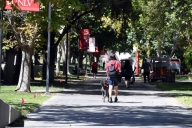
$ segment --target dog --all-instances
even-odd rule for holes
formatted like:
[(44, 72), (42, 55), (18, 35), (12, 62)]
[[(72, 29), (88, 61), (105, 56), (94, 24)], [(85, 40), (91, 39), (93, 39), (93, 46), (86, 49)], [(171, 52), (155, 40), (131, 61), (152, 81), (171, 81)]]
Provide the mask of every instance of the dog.
[(101, 90), (102, 94), (103, 98), (102, 96), (103, 101), (104, 103), (106, 98), (107, 98), (109, 102), (109, 92), (108, 94), (109, 85), (107, 81), (108, 80), (103, 79), (105, 80), (101, 80), (100, 84), (101, 82)]

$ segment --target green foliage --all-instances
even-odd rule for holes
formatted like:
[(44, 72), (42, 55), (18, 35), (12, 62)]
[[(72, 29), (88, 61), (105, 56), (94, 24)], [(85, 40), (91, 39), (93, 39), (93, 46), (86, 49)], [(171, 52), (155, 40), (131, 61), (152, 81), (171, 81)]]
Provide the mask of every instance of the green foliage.
[(38, 73), (34, 76), (37, 77), (42, 77), (42, 71), (41, 71), (37, 72)]
[[(191, 35), (189, 31), (191, 31), (189, 26), (191, 26), (190, 21), (192, 14), (190, 10), (191, 10), (192, 3), (190, 0), (186, 0), (180, 1), (179, 0), (165, 1), (158, 0), (156, 1), (152, 1), (134, 0), (133, 3), (135, 9), (138, 9), (139, 17), (139, 22), (134, 22), (133, 26), (137, 33), (136, 32), (136, 37), (138, 45), (138, 48), (143, 52), (149, 53), (150, 50), (150, 55), (158, 53), (157, 52), (158, 47), (162, 47), (161, 48), (160, 54), (173, 55), (175, 50), (177, 50), (177, 49), (182, 42), (183, 44), (183, 40)], [(146, 47), (149, 45), (151, 47)], [(162, 45), (157, 45), (160, 44)]]
[(174, 78), (177, 80), (187, 80), (191, 78), (191, 75), (179, 75)]
[[(51, 0), (52, 4), (52, 18), (48, 19), (48, 3), (51, 1), (43, 0), (39, 0), (41, 3), (40, 7), (41, 11), (39, 12), (21, 12), (15, 11), (11, 12), (7, 11), (4, 12), (4, 31), (7, 32), (17, 33), (24, 32), (26, 37), (26, 43), (32, 42), (31, 37), (32, 37), (35, 24), (38, 24), (38, 34), (34, 42), (35, 42), (34, 47), (39, 48), (45, 47), (47, 38), (41, 33), (47, 32), (47, 29), (56, 32), (56, 37), (55, 46), (57, 46), (68, 31), (72, 28), (71, 33), (71, 52), (77, 54), (77, 40), (80, 28), (89, 28), (91, 31), (91, 35), (96, 37), (99, 45), (99, 49), (105, 47), (114, 51), (122, 52), (127, 51), (131, 52), (133, 45), (137, 46), (143, 56), (150, 56), (160, 54), (173, 55), (182, 57), (185, 51), (185, 59), (190, 68), (190, 62), (191, 60), (190, 55), (191, 51), (185, 47), (191, 46), (191, 22), (192, 13), (191, 9), (192, 5), (192, 0), (173, 0), (169, 1), (155, 0), (116, 0), (111, 1), (97, 0)], [(13, 48), (19, 42), (17, 38), (14, 37), (4, 41), (4, 49)], [(7, 16), (13, 16), (12, 18), (13, 24), (17, 31), (18, 32), (14, 32), (11, 25), (8, 25), (8, 20)], [(47, 28), (49, 20), (51, 21), (51, 27)], [(60, 32), (61, 27), (64, 27), (62, 35)]]
[(192, 49), (190, 47), (189, 50), (187, 50), (184, 54), (184, 61), (186, 64), (188, 68), (188, 70), (189, 68), (191, 72), (192, 70)]
[[(100, 37), (99, 34), (103, 36), (103, 32), (107, 32), (109, 33), (107, 37), (113, 37), (111, 40), (107, 41), (103, 41), (100, 39), (98, 39), (103, 45), (104, 46), (103, 42), (113, 44), (111, 45), (106, 45), (108, 46), (115, 50), (119, 49), (123, 49), (124, 51), (124, 44), (126, 41), (126, 35), (125, 31), (127, 27), (127, 21), (131, 18), (133, 18), (132, 14), (134, 14), (132, 11), (132, 5), (130, 0), (124, 1), (117, 0), (113, 1), (91, 0), (92, 1), (76, 0), (65, 0), (58, 1), (52, 0), (51, 2), (52, 4), (51, 19), (49, 19), (47, 11), (48, 11), (48, 5), (49, 1), (45, 0), (41, 0), (40, 8), (41, 12), (34, 12), (26, 13), (25, 17), (16, 17), (22, 19), (15, 20), (15, 23), (21, 23), (17, 20), (23, 21), (23, 24), (28, 23), (32, 24), (37, 23), (39, 27), (38, 26), (38, 31), (39, 35), (38, 35), (36, 40), (35, 41), (35, 46), (37, 47), (41, 47), (43, 46), (45, 41), (44, 36), (41, 32), (47, 30), (47, 21), (51, 20), (51, 28), (48, 28), (52, 31), (55, 31), (57, 36), (56, 39), (57, 37), (56, 45), (58, 44), (66, 33), (67, 32), (66, 30), (63, 36), (63, 34), (59, 34), (60, 27), (63, 26), (67, 26), (71, 27), (77, 23), (78, 28), (74, 28), (78, 30), (77, 31), (76, 33), (78, 33), (80, 28), (82, 28), (81, 22), (87, 23), (92, 17), (92, 24), (94, 21), (99, 22), (93, 25), (93, 27), (87, 26), (88, 27), (92, 30), (94, 34), (98, 33), (98, 38)], [(97, 27), (103, 28), (103, 25), (101, 23), (101, 18), (103, 17), (108, 17), (111, 21), (111, 23), (106, 25), (111, 29), (109, 29), (102, 32), (100, 30), (98, 31)], [(89, 19), (82, 17), (83, 15), (88, 17), (92, 16)], [(17, 10), (15, 14), (21, 13)], [(87, 15), (85, 14), (90, 14), (91, 12), (91, 15)], [(102, 48), (102, 46), (98, 47)], [(118, 45), (117, 47), (115, 46)]]

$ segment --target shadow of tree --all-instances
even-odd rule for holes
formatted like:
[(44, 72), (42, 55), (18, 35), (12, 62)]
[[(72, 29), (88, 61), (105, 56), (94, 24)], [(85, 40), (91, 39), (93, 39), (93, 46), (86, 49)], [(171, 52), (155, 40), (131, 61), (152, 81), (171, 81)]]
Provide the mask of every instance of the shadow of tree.
[[(30, 116), (31, 117), (26, 120), (32, 122), (34, 121), (43, 122), (45, 121), (53, 123), (62, 125), (71, 124), (75, 124), (83, 126), (131, 126), (143, 126), (147, 127), (154, 126), (152, 127), (159, 126), (181, 126), (188, 127), (192, 126), (191, 121), (192, 115), (190, 114), (179, 112), (176, 113), (175, 110), (179, 110), (181, 109), (175, 106), (162, 106), (164, 107), (158, 106), (153, 107), (149, 106), (121, 106), (115, 105), (111, 106), (105, 105), (95, 105), (89, 106), (83, 105), (79, 106), (61, 105), (57, 105), (55, 106), (46, 106), (41, 109), (41, 111), (37, 111), (36, 113)], [(45, 128), (52, 124), (47, 123), (49, 124), (44, 124)]]
[[(22, 118), (20, 124), (16, 125), (24, 128), (25, 121), (29, 121), (33, 123), (33, 121), (42, 122), (49, 122), (44, 124), (38, 123), (44, 127), (49, 127), (53, 124), (61, 126), (65, 126), (71, 124), (75, 124), (83, 126), (126, 126), (135, 127), (133, 126), (142, 127), (159, 127), (163, 126), (172, 127), (176, 126), (179, 127), (192, 127), (192, 121), (191, 123), (192, 114), (186, 111), (187, 110), (178, 106), (172, 106), (168, 105), (162, 106), (138, 105), (136, 104), (141, 104), (141, 102), (118, 102), (125, 104), (121, 106), (117, 104), (112, 105), (107, 103), (98, 105), (94, 104), (87, 105), (75, 103), (67, 104), (68, 99), (62, 99), (67, 102), (64, 104), (55, 104), (43, 106), (33, 113), (34, 114), (29, 114), (29, 118)], [(152, 85), (142, 83), (142, 81), (136, 81), (136, 83), (128, 90), (126, 90), (124, 84), (120, 83), (119, 88), (119, 95), (125, 96), (129, 95), (130, 96), (136, 95), (141, 96), (155, 96), (164, 97), (187, 96), (192, 96), (192, 94), (167, 92), (160, 91)], [(74, 96), (84, 95), (88, 97), (96, 95), (101, 95), (101, 91), (100, 78), (95, 80), (89, 80), (85, 81), (77, 82), (77, 84), (65, 84), (58, 81), (55, 84), (55, 86), (63, 86), (66, 88), (58, 94), (62, 96), (66, 94), (76, 95)], [(192, 87), (190, 87), (191, 83), (189, 82), (181, 83), (160, 83), (167, 89), (166, 91), (178, 90), (191, 91)], [(99, 76), (105, 76), (105, 72), (97, 75)], [(14, 125), (11, 126), (14, 127)]]

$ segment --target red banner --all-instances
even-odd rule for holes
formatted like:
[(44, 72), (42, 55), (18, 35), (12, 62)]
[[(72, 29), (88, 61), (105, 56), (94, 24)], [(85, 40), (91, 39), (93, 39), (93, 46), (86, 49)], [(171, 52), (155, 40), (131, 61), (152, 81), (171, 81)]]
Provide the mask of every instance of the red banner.
[(90, 31), (89, 29), (82, 29), (80, 30), (79, 41), (78, 48), (81, 50), (85, 50), (86, 48), (86, 51), (89, 47), (89, 43)]
[(139, 75), (139, 51), (136, 51), (136, 75)]
[(4, 0), (4, 10), (12, 10), (12, 4), (16, 6), (16, 8), (17, 6), (19, 10), (26, 11), (33, 11), (38, 12), (39, 10), (40, 3), (38, 2), (34, 2), (34, 0), (12, 0), (10, 3), (8, 0)]

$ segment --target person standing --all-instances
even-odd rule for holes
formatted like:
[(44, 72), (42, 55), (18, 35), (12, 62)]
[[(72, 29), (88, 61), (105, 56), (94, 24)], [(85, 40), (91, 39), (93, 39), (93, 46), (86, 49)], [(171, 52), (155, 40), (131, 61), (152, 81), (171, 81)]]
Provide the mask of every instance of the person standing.
[(150, 79), (149, 75), (150, 75), (151, 66), (149, 62), (148, 63), (146, 59), (145, 58), (142, 66), (142, 68), (144, 71), (143, 70), (144, 83), (146, 83), (146, 76), (147, 78), (148, 83), (150, 83)]
[(93, 61), (91, 65), (92, 68), (93, 78), (97, 79), (96, 78), (97, 70), (98, 66), (97, 62)]
[(127, 60), (126, 59), (125, 64), (123, 68), (123, 70), (125, 77), (125, 83), (127, 90), (130, 86), (130, 79), (132, 75), (133, 71), (132, 66), (129, 60)]
[(107, 77), (106, 79), (108, 80), (109, 88), (109, 92), (108, 90), (109, 94), (109, 102), (112, 103), (112, 92), (114, 86), (115, 96), (114, 102), (116, 102), (118, 101), (117, 95), (118, 97), (118, 80), (117, 76), (119, 73), (120, 69), (120, 65), (119, 61), (116, 60), (114, 56), (110, 56), (109, 60), (110, 61), (106, 63), (106, 73)]

